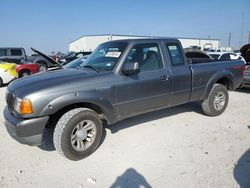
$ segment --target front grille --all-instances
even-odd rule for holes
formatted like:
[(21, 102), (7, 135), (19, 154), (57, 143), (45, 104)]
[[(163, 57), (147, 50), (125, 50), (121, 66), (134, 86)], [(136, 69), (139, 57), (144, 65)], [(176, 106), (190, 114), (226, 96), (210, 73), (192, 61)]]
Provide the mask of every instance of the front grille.
[(9, 92), (7, 96), (7, 103), (8, 109), (12, 110), (14, 106), (14, 103), (15, 97), (13, 93)]

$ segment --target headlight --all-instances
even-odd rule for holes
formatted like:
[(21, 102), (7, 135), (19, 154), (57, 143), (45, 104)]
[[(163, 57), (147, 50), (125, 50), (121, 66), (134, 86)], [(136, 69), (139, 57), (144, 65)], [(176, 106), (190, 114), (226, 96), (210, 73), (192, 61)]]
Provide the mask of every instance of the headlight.
[(14, 110), (20, 114), (31, 114), (33, 112), (32, 105), (31, 101), (28, 99), (21, 99), (17, 97), (16, 96), (14, 103)]
[(22, 99), (16, 97), (14, 101), (14, 110), (19, 113), (20, 113), (20, 107)]

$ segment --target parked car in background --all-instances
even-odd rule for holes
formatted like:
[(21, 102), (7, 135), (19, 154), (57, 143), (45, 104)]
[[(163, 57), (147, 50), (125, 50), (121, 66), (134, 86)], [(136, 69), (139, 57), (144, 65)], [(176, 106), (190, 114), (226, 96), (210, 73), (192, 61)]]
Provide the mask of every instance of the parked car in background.
[(25, 52), (24, 48), (20, 48), (6, 47), (2, 48), (4, 47), (0, 48), (0, 60), (1, 60), (5, 62), (20, 64), (22, 62), (27, 61), (26, 53)]
[(105, 123), (109, 125), (130, 117), (149, 112), (190, 102), (199, 101), (204, 113), (210, 116), (217, 116), (223, 113), (227, 106), (229, 98), (228, 90), (234, 90), (242, 83), (245, 64), (240, 60), (229, 61), (197, 62), (191, 64), (187, 62), (180, 41), (175, 39), (159, 38), (146, 39), (120, 40), (103, 43), (84, 61), (80, 69), (63, 69), (56, 71), (39, 74), (11, 82), (6, 91), (6, 101), (7, 105), (4, 111), (5, 125), (10, 135), (19, 142), (30, 145), (41, 145), (46, 125), (55, 126), (53, 140), (56, 150), (65, 157), (72, 160), (79, 160), (88, 156), (96, 150), (101, 143), (103, 134), (103, 124)]
[[(55, 60), (51, 57), (47, 55), (46, 55), (43, 53), (33, 48), (30, 49), (37, 54), (42, 57), (48, 62), (49, 62), (50, 65), (51, 63), (51, 67), (48, 69), (50, 70), (59, 69), (57, 68), (62, 68), (63, 66), (62, 64)], [(41, 72), (41, 67), (40, 70)]]
[(65, 56), (65, 54), (61, 52), (52, 52), (52, 55), (50, 56), (53, 60), (58, 61), (64, 58)]
[(244, 57), (245, 60), (247, 65), (250, 65), (250, 44), (247, 44), (243, 46), (243, 48), (242, 46), (240, 50), (242, 57)]
[(241, 60), (245, 62), (246, 65), (246, 63), (245, 59), (241, 56), (235, 53), (229, 52), (208, 52), (208, 56), (209, 54), (213, 59), (218, 60), (224, 61), (235, 60)]
[(63, 58), (58, 61), (63, 65), (65, 65), (70, 62), (74, 60), (84, 56), (87, 55), (91, 54), (91, 52), (68, 52)]
[(241, 87), (250, 88), (250, 66), (246, 66), (246, 69), (244, 75), (244, 79), (242, 84)]
[[(44, 71), (48, 69), (48, 68), (52, 68), (56, 66), (56, 65), (52, 63), (45, 58), (38, 54), (32, 54), (31, 56), (27, 56), (25, 51), (24, 48), (0, 48), (0, 60), (1, 60), (5, 62), (20, 64), (27, 62), (35, 64), (35, 63), (40, 65), (41, 72), (42, 71)], [(33, 51), (32, 49), (34, 48), (31, 48), (32, 52)]]
[(55, 66), (56, 65), (52, 64), (46, 59), (40, 55), (36, 53), (32, 54), (31, 56), (27, 56), (27, 62), (29, 62), (36, 63), (40, 65), (40, 71), (45, 71), (49, 68), (51, 68)]
[(241, 56), (242, 55), (240, 51), (241, 50), (234, 50), (233, 52), (238, 55)]
[[(18, 78), (29, 76), (29, 75), (37, 73), (40, 71), (40, 67), (39, 64), (33, 63), (24, 62), (20, 63), (15, 63), (1, 62), (2, 69), (6, 68), (6, 70), (10, 70), (12, 74), (13, 75)], [(13, 67), (15, 67), (15, 71), (12, 70)]]
[(17, 78), (18, 75), (16, 71), (16, 65), (15, 63), (11, 63), (0, 61), (0, 88), (3, 84), (7, 84), (13, 80)]
[(200, 62), (198, 63), (204, 62), (213, 61), (213, 58), (205, 52), (198, 49), (190, 48), (185, 48), (184, 51), (186, 57), (189, 61), (189, 63), (191, 63)]
[(36, 63), (29, 63), (25, 62), (25, 63), (18, 64), (16, 67), (17, 75), (18, 73), (18, 78), (24, 77), (40, 72), (40, 65)]

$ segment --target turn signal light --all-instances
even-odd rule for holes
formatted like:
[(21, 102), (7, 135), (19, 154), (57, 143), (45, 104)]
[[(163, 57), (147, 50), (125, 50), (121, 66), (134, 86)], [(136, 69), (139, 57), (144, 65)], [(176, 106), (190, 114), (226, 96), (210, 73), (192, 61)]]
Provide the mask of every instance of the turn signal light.
[(29, 114), (33, 113), (32, 104), (30, 100), (28, 99), (24, 99), (21, 101), (20, 108), (20, 114)]

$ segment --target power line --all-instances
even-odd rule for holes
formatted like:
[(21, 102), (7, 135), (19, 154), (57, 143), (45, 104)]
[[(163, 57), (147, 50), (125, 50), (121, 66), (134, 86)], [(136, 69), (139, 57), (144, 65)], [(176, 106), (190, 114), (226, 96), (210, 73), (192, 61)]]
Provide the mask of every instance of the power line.
[(250, 44), (250, 30), (248, 33), (248, 44)]
[(230, 48), (231, 44), (231, 33), (230, 31), (228, 38), (228, 45)]

